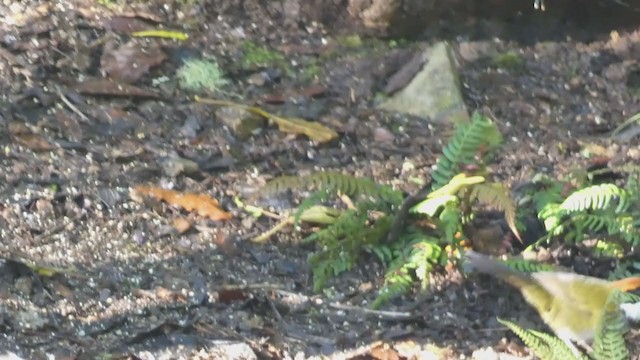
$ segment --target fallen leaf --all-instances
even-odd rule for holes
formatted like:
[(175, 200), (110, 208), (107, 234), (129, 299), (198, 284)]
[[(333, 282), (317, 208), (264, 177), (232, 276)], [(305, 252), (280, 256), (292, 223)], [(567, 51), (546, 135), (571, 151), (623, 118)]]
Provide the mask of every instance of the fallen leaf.
[(133, 191), (132, 198), (135, 198), (139, 194), (149, 196), (164, 201), (169, 204), (180, 207), (186, 210), (195, 212), (199, 215), (209, 217), (211, 220), (218, 221), (231, 219), (231, 214), (219, 208), (218, 201), (205, 194), (200, 194), (184, 192), (180, 192), (151, 186), (137, 186)]
[(100, 61), (102, 71), (110, 77), (116, 79), (129, 83), (133, 83), (139, 80), (143, 76), (152, 68), (162, 63), (167, 57), (165, 53), (156, 45), (152, 45), (144, 48), (137, 42), (131, 41), (114, 49), (105, 49)]
[(320, 143), (324, 143), (335, 139), (338, 135), (335, 131), (317, 122), (313, 122), (302, 119), (294, 118), (284, 118), (267, 112), (261, 108), (239, 104), (228, 101), (221, 101), (196, 97), (196, 101), (199, 102), (212, 105), (218, 105), (236, 107), (244, 109), (274, 122), (278, 126), (279, 130), (286, 133), (301, 134), (305, 135), (313, 141)]
[(372, 358), (376, 360), (399, 360), (400, 357), (397, 351), (390, 344), (386, 343), (382, 343), (377, 346), (372, 347), (368, 355)]
[[(284, 118), (264, 112), (265, 117), (275, 122), (278, 126), (280, 131), (287, 133), (299, 134), (303, 134), (307, 136), (312, 140), (321, 143), (328, 142), (336, 138), (339, 135), (334, 131), (317, 122), (311, 122), (306, 120), (295, 118)], [(260, 109), (256, 109), (261, 111)]]
[(24, 123), (15, 121), (8, 124), (8, 130), (15, 142), (33, 151), (39, 152), (50, 151), (56, 148), (51, 142), (41, 135), (32, 132)]
[(135, 32), (131, 35), (137, 37), (154, 37), (165, 38), (184, 41), (189, 38), (188, 34), (178, 31), (164, 30), (147, 30)]
[(222, 303), (228, 303), (240, 301), (244, 300), (248, 298), (247, 294), (243, 290), (239, 289), (223, 289), (217, 292), (217, 302)]

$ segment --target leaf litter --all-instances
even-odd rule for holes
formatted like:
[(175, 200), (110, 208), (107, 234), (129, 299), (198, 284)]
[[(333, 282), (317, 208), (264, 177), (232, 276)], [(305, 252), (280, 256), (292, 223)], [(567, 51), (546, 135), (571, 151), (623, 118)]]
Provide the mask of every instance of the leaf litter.
[[(321, 24), (303, 20), (313, 11), (300, 4), (303, 14), (288, 19), (291, 28), (269, 18), (276, 9), (252, 0), (233, 17), (234, 1), (216, 1), (214, 11), (197, 2), (147, 2), (106, 7), (63, 0), (56, 5), (29, 1), (0, 3), (0, 126), (3, 155), (0, 159), (0, 257), (10, 260), (20, 249), (29, 265), (7, 262), (14, 270), (0, 273), (1, 349), (11, 349), (24, 358), (137, 358), (145, 355), (194, 358), (224, 353), (221, 339), (244, 345), (263, 358), (305, 358), (330, 354), (347, 359), (365, 357), (409, 358), (437, 353), (446, 358), (469, 356), (477, 347), (521, 354), (522, 348), (497, 326), (486, 328), (495, 317), (536, 319), (516, 295), (505, 291), (500, 308), (469, 296), (476, 290), (472, 281), (454, 285), (445, 277), (430, 294), (398, 298), (383, 311), (367, 311), (384, 268), (368, 257), (345, 276), (333, 281), (323, 294), (311, 294), (307, 258), (312, 248), (297, 245), (302, 234), (283, 230), (260, 245), (249, 241), (272, 228), (278, 219), (231, 213), (218, 205), (281, 174), (303, 175), (322, 168), (371, 177), (413, 194), (417, 189), (410, 179), (426, 179), (449, 129), (428, 121), (375, 111), (376, 95), (405, 83), (416, 65), (386, 44), (366, 46), (367, 38), (348, 44)], [(610, 143), (600, 135), (609, 133), (640, 109), (634, 90), (634, 71), (610, 71), (633, 60), (638, 35), (591, 32), (589, 42), (565, 41), (573, 12), (557, 27), (526, 28), (527, 21), (550, 20), (546, 17), (527, 18), (528, 12), (500, 6), (486, 37), (467, 41), (469, 23), (482, 24), (488, 20), (475, 15), (446, 29), (462, 33), (454, 42), (463, 57), (460, 74), (468, 106), (491, 108), (508, 142), (491, 170), (512, 182), (543, 168), (565, 173), (577, 158), (583, 136), (619, 161), (640, 160), (634, 126), (613, 133), (629, 144)], [(242, 97), (234, 103), (265, 104), (249, 108), (282, 128), (268, 128), (240, 140), (216, 119), (213, 107), (193, 102), (172, 77), (187, 58), (215, 58), (230, 81), (224, 90)], [(173, 218), (149, 204), (131, 201), (127, 194), (139, 184), (157, 184), (157, 190), (147, 192), (186, 212)], [(549, 38), (535, 46), (501, 37), (500, 13), (514, 29), (512, 13), (523, 17), (524, 34)], [(247, 50), (284, 49), (282, 54), (243, 69)], [(522, 55), (519, 69), (497, 68), (490, 51)], [(162, 160), (173, 154), (203, 166), (188, 165), (189, 171), (164, 172)], [(133, 38), (131, 32), (173, 28), (190, 36)], [(299, 201), (287, 194), (267, 199), (276, 215)], [(607, 19), (581, 19), (599, 26)], [(415, 53), (410, 41), (404, 54)], [(185, 193), (159, 191), (184, 188)]]

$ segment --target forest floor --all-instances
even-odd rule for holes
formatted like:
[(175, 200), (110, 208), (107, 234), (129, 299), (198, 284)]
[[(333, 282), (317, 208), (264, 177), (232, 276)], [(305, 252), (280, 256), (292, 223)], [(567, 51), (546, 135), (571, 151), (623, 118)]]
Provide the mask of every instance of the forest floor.
[[(539, 31), (546, 15), (528, 8), (508, 19), (479, 19), (468, 13), (462, 29), (429, 28), (415, 39), (380, 39), (333, 33), (332, 28), (299, 20), (278, 2), (244, 1), (242, 11), (219, 17), (225, 1), (144, 2), (125, 9), (113, 1), (28, 1), (0, 3), (0, 145), (0, 295), (0, 350), (35, 359), (116, 359), (222, 358), (245, 345), (261, 358), (303, 358), (346, 351), (342, 358), (374, 358), (377, 341), (440, 353), (446, 358), (458, 358), (484, 348), (526, 357), (526, 350), (516, 337), (496, 322), (496, 316), (542, 329), (539, 319), (516, 292), (488, 278), (444, 279), (428, 293), (397, 298), (378, 312), (368, 311), (385, 272), (375, 258), (365, 254), (356, 268), (331, 281), (323, 293), (313, 293), (307, 256), (315, 249), (298, 241), (313, 229), (286, 229), (261, 244), (250, 240), (277, 224), (278, 220), (266, 217), (257, 218), (239, 208), (233, 199), (256, 191), (271, 178), (325, 169), (369, 177), (412, 194), (426, 181), (452, 126), (376, 110), (387, 80), (425, 43), (448, 39), (460, 58), (460, 77), (467, 106), (491, 115), (506, 140), (490, 169), (495, 179), (510, 184), (526, 181), (538, 172), (560, 177), (600, 159), (616, 164), (640, 162), (637, 136), (611, 138), (610, 133), (640, 109), (640, 29), (589, 29), (590, 18), (576, 24), (571, 16), (560, 19), (552, 31)], [(313, 120), (337, 132), (337, 139), (319, 145), (302, 135), (282, 133), (273, 123), (241, 130), (232, 115), (220, 113), (222, 107), (200, 103), (178, 83), (176, 73), (186, 59), (216, 59), (228, 81), (221, 92), (201, 95), (257, 106), (274, 114)], [(130, 193), (143, 185), (209, 195), (231, 214), (230, 219), (200, 217), (158, 201), (140, 200)], [(188, 40), (131, 37), (131, 31), (160, 26), (189, 33)], [(287, 194), (269, 201), (276, 214), (294, 206), (301, 198)], [(110, 86), (104, 78), (114, 78), (133, 87)]]

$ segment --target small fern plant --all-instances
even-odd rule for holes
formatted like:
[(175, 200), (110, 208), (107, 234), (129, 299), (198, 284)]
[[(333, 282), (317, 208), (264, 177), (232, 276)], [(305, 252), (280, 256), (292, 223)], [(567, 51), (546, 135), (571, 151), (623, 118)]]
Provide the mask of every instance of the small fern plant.
[(436, 168), (432, 174), (432, 191), (425, 200), (414, 207), (412, 212), (423, 214), (430, 218), (437, 217), (442, 223), (442, 228), (445, 229), (446, 240), (451, 244), (454, 240), (453, 236), (457, 233), (461, 233), (463, 222), (471, 218), (476, 204), (483, 204), (504, 212), (506, 221), (513, 232), (519, 236), (516, 226), (516, 207), (508, 189), (500, 183), (489, 183), (486, 178), (486, 165), (503, 140), (496, 126), (487, 118), (475, 112), (470, 124), (463, 123), (458, 125), (452, 138), (443, 149), (443, 154), (439, 157)]
[(503, 211), (508, 224), (516, 234), (515, 217), (515, 206), (508, 189), (500, 184), (487, 181), (486, 165), (501, 142), (501, 136), (495, 125), (488, 119), (476, 112), (470, 122), (456, 124), (455, 133), (444, 148), (432, 176), (433, 180), (429, 194), (412, 209), (411, 213), (426, 217), (433, 227), (427, 232), (408, 226), (403, 228), (403, 232), (395, 242), (384, 241), (398, 215), (397, 211), (405, 199), (400, 191), (376, 183), (370, 179), (358, 178), (335, 172), (320, 172), (302, 177), (287, 176), (274, 179), (261, 190), (262, 195), (292, 189), (312, 189), (317, 190), (299, 205), (296, 218), (307, 209), (321, 202), (325, 202), (340, 193), (352, 196), (355, 207), (342, 212), (334, 223), (308, 236), (305, 241), (315, 243), (318, 250), (309, 257), (315, 291), (321, 290), (329, 279), (351, 269), (364, 252), (375, 254), (387, 268), (383, 284), (372, 307), (378, 307), (393, 297), (411, 291), (417, 284), (422, 290), (427, 288), (433, 270), (448, 262), (447, 248), (455, 248), (464, 236), (463, 225), (472, 218), (480, 203)]
[(433, 229), (427, 233), (419, 231), (408, 232), (401, 236), (398, 243), (377, 245), (373, 250), (388, 267), (383, 285), (373, 305), (376, 308), (393, 297), (411, 290), (417, 282), (422, 290), (427, 288), (432, 270), (447, 263), (449, 254), (457, 248), (459, 242), (465, 237), (464, 226), (478, 210), (477, 204), (484, 204), (504, 212), (507, 223), (515, 234), (517, 234), (515, 204), (507, 188), (501, 184), (488, 182), (486, 178), (486, 166), (501, 143), (502, 137), (494, 123), (479, 113), (475, 113), (470, 122), (456, 124), (455, 132), (443, 150), (432, 176), (431, 192), (427, 194), (425, 199), (413, 207), (409, 212), (426, 217)]
[(640, 168), (636, 166), (626, 169), (629, 173), (624, 186), (613, 183), (593, 184), (587, 181), (571, 192), (565, 198), (564, 193), (569, 184), (552, 180), (542, 176), (537, 179), (539, 190), (531, 195), (538, 212), (538, 218), (544, 223), (547, 233), (542, 240), (549, 242), (552, 238), (561, 237), (566, 241), (576, 243), (582, 242), (586, 238), (595, 236), (600, 240), (598, 248), (610, 255), (620, 255), (623, 251), (622, 247), (635, 247), (640, 245), (640, 184), (639, 180)]
[(304, 239), (303, 243), (314, 243), (318, 250), (308, 257), (313, 276), (313, 291), (321, 291), (328, 280), (352, 269), (364, 251), (381, 243), (392, 223), (394, 210), (400, 205), (403, 199), (403, 193), (390, 187), (379, 184), (368, 178), (360, 178), (332, 171), (323, 171), (300, 177), (292, 176), (284, 176), (276, 178), (264, 186), (259, 193), (263, 196), (287, 190), (315, 190), (312, 194), (302, 201), (297, 209), (294, 222), (298, 225), (302, 214), (308, 209), (320, 203), (328, 202), (340, 194), (348, 195), (353, 201), (354, 207), (342, 211), (332, 224), (313, 233)]

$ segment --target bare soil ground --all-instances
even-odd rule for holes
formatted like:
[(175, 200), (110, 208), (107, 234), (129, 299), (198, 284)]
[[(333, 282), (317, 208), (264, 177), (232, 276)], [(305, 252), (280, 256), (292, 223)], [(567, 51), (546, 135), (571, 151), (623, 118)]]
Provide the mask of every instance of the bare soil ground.
[[(609, 132), (640, 109), (640, 28), (629, 27), (634, 9), (613, 1), (571, 8), (534, 13), (527, 3), (514, 9), (479, 10), (432, 23), (410, 40), (385, 40), (344, 36), (329, 24), (310, 22), (293, 1), (188, 1), (135, 3), (125, 8), (117, 3), (61, 0), (56, 2), (30, 0), (0, 4), (0, 231), (0, 349), (34, 359), (163, 358), (223, 358), (218, 340), (246, 343), (260, 358), (301, 358), (347, 350), (379, 340), (433, 345), (453, 359), (487, 346), (517, 355), (527, 354), (514, 335), (499, 326), (496, 316), (540, 327), (536, 316), (515, 292), (488, 279), (445, 279), (429, 293), (396, 299), (379, 313), (366, 311), (385, 272), (373, 257), (364, 256), (358, 268), (333, 281), (323, 294), (312, 294), (307, 257), (314, 248), (297, 243), (304, 233), (287, 231), (260, 245), (248, 240), (276, 224), (271, 218), (256, 219), (236, 207), (233, 198), (250, 193), (274, 176), (332, 169), (373, 178), (411, 193), (419, 188), (409, 179), (426, 178), (451, 127), (422, 119), (382, 113), (374, 107), (387, 78), (408, 60), (420, 44), (448, 38), (459, 54), (465, 99), (470, 110), (480, 109), (493, 115), (507, 141), (491, 169), (497, 179), (513, 184), (540, 172), (560, 175), (590, 162), (585, 152), (619, 163), (640, 161), (638, 138), (610, 141)], [(192, 95), (176, 86), (174, 73), (186, 58), (217, 58), (231, 83), (224, 90), (272, 112), (314, 120), (338, 131), (339, 139), (319, 146), (302, 136), (286, 135), (271, 124), (243, 139), (215, 116), (216, 107), (195, 103)], [(232, 214), (232, 220), (216, 221), (191, 215), (162, 203), (132, 200), (130, 190), (141, 183), (210, 195)], [(81, 82), (102, 77), (115, 57), (142, 48), (140, 64), (127, 68), (128, 83), (153, 93), (133, 95), (101, 86), (82, 89)], [(130, 37), (130, 30), (150, 25), (188, 31), (187, 41)], [(271, 50), (259, 61), (247, 61), (249, 43)], [(187, 218), (195, 225), (182, 234), (173, 227), (176, 218)], [(287, 197), (272, 200), (276, 211), (296, 203)], [(175, 171), (186, 158), (198, 165), (192, 172)]]

